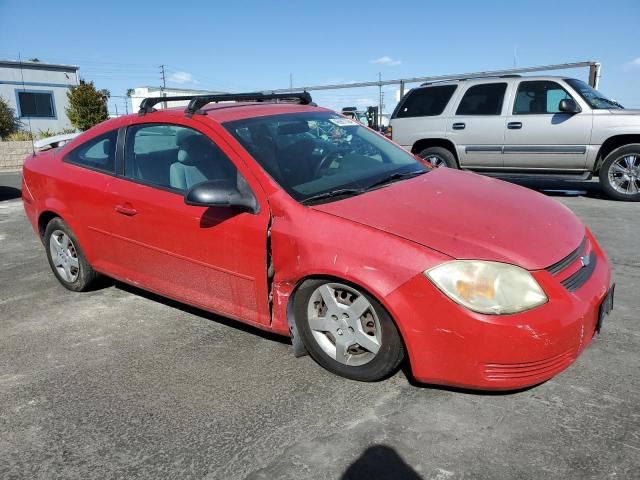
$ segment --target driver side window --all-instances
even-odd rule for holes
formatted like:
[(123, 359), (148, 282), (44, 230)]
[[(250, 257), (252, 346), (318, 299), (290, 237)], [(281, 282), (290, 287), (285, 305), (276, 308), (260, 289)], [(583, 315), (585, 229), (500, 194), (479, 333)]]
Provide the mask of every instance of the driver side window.
[(177, 125), (163, 124), (140, 124), (127, 128), (125, 147), (125, 172), (127, 177), (138, 182), (172, 190), (183, 193), (196, 184), (210, 180), (225, 180), (237, 185), (238, 171), (232, 162), (213, 141), (203, 134), (193, 129)]
[(514, 114), (551, 114), (560, 113), (559, 105), (561, 100), (573, 98), (558, 83), (550, 81), (524, 81), (519, 84), (514, 105)]

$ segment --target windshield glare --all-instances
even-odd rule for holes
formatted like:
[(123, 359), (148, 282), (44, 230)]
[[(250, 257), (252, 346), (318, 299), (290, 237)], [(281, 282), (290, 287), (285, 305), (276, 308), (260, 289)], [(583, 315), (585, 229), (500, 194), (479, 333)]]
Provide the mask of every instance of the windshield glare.
[(583, 81), (575, 79), (565, 79), (566, 82), (577, 91), (580, 96), (594, 109), (619, 109), (624, 108), (620, 104), (607, 98), (601, 93)]
[(225, 127), (272, 177), (295, 199), (303, 203), (308, 198), (343, 189), (365, 189), (398, 174), (427, 172), (429, 168), (409, 153), (356, 122), (331, 112), (305, 112), (261, 117), (225, 123)]

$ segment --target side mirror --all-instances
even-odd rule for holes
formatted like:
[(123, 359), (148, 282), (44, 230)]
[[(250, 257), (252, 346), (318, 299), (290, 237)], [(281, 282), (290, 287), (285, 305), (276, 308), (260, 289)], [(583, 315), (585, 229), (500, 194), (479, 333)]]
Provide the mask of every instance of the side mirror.
[(184, 197), (186, 205), (212, 207), (226, 207), (249, 212), (253, 214), (258, 213), (258, 205), (256, 199), (251, 192), (241, 193), (237, 188), (229, 182), (224, 180), (212, 180), (197, 184), (187, 191)]
[(581, 110), (580, 108), (575, 101), (576, 100), (570, 99), (564, 99), (560, 101), (559, 106), (559, 111), (561, 112), (573, 114), (579, 113)]

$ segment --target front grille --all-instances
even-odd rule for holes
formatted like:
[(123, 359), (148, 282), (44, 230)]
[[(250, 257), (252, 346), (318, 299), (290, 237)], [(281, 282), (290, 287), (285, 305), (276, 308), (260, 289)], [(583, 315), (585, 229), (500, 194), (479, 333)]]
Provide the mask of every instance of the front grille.
[(597, 258), (593, 250), (588, 257), (581, 257), (584, 258), (588, 258), (589, 262), (585, 265), (576, 272), (572, 275), (565, 279), (561, 281), (561, 284), (570, 291), (574, 291), (581, 287), (584, 283), (588, 280), (595, 269), (597, 261)]
[(585, 236), (580, 245), (566, 257), (546, 269), (548, 271), (552, 274), (555, 275), (563, 270), (573, 263), (582, 253), (585, 249), (587, 243), (587, 239)]
[(573, 292), (582, 286), (590, 277), (595, 269), (597, 258), (588, 241), (586, 236), (577, 248), (564, 258), (550, 266), (546, 268), (547, 271), (560, 279), (560, 283), (568, 290)]
[(499, 363), (487, 363), (483, 364), (484, 376), (487, 380), (497, 381), (518, 380), (542, 376), (546, 374), (552, 374), (563, 369), (572, 362), (575, 356), (575, 349), (570, 349), (556, 356), (543, 360), (531, 362), (507, 364)]

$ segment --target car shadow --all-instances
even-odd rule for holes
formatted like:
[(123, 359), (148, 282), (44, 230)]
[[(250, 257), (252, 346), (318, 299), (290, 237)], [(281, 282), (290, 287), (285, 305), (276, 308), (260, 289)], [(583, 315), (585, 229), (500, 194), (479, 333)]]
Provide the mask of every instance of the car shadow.
[(388, 446), (380, 444), (376, 444), (367, 448), (345, 471), (340, 478), (342, 480), (422, 480), (422, 477), (410, 466), (401, 457), (394, 449)]
[(538, 191), (548, 196), (557, 197), (584, 197), (600, 199), (608, 199), (602, 190), (600, 184), (596, 181), (557, 180), (537, 180), (500, 178), (503, 180), (528, 188)]
[(245, 323), (204, 310), (142, 289), (119, 281), (109, 279), (105, 279), (102, 283), (103, 288), (109, 282), (118, 289), (147, 299), (181, 311), (187, 313), (248, 333), (259, 336), (264, 339), (274, 341), (283, 344), (291, 345), (291, 341), (289, 337), (266, 331)]
[(0, 186), (0, 201), (10, 200), (21, 197), (21, 191), (20, 189), (8, 186)]

